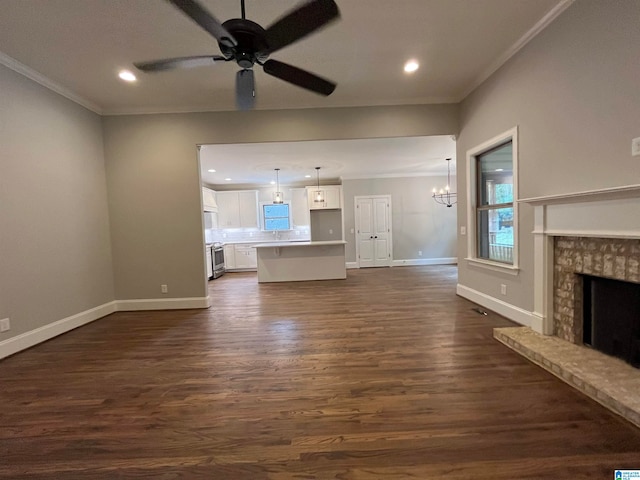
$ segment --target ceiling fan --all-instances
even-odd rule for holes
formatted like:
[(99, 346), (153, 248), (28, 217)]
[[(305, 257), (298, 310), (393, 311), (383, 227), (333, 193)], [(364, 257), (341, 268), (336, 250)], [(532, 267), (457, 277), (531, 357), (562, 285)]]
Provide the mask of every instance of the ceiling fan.
[(240, 68), (236, 75), (236, 102), (239, 110), (251, 110), (255, 105), (255, 84), (253, 68), (255, 64), (262, 66), (264, 72), (282, 80), (325, 96), (329, 95), (336, 89), (336, 84), (303, 69), (269, 58), (271, 54), (305, 37), (339, 17), (339, 10), (334, 0), (311, 0), (292, 10), (265, 29), (261, 25), (245, 18), (245, 1), (241, 0), (241, 19), (229, 19), (222, 24), (196, 0), (168, 0), (217, 40), (222, 55), (205, 55), (171, 58), (146, 62), (134, 63), (135, 67), (144, 72), (156, 72), (173, 69), (212, 65), (220, 61), (226, 62), (235, 61)]

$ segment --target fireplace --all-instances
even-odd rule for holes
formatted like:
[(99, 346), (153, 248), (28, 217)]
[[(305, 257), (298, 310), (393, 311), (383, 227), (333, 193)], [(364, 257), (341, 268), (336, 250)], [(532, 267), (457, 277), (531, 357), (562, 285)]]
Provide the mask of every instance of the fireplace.
[[(619, 341), (620, 329), (627, 329), (626, 335), (638, 335), (640, 320), (640, 239), (598, 238), (557, 236), (554, 241), (553, 282), (553, 334), (572, 343), (580, 345), (586, 343), (606, 353), (620, 357), (622, 352), (613, 353), (623, 347), (614, 343)], [(631, 346), (625, 346), (625, 360), (633, 364), (638, 364), (637, 353), (630, 352)], [(620, 309), (613, 317), (609, 315), (614, 307)], [(613, 304), (608, 305), (603, 302), (614, 298)], [(606, 331), (610, 333), (613, 338), (606, 338)], [(598, 335), (594, 338), (594, 326)], [(621, 302), (628, 302), (625, 306)], [(597, 304), (591, 305), (594, 300)]]
[[(529, 207), (533, 207), (534, 228), (533, 233), (533, 294), (533, 310), (529, 317), (530, 328), (516, 327), (497, 329), (494, 333), (495, 338), (598, 402), (640, 427), (640, 369), (615, 357), (585, 346), (594, 342), (591, 300), (593, 278), (626, 282), (640, 288), (640, 184), (565, 194), (526, 198), (519, 201), (523, 206), (523, 216), (527, 216)], [(589, 304), (585, 304), (585, 290)], [(633, 305), (624, 309), (634, 309)]]

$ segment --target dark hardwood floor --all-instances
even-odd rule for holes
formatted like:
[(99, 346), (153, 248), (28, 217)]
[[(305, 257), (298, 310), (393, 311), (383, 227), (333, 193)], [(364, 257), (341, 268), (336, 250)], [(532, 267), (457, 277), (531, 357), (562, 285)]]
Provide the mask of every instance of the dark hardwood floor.
[(614, 468), (640, 469), (640, 431), (492, 339), (492, 327), (512, 325), (497, 315), (480, 316), (470, 309), (475, 305), (455, 295), (456, 269), (448, 266), (350, 270), (347, 280), (258, 285), (254, 273), (229, 274), (209, 283), (214, 306), (210, 310), (116, 313), (0, 362), (0, 479), (33, 479), (354, 479), (612, 479)]

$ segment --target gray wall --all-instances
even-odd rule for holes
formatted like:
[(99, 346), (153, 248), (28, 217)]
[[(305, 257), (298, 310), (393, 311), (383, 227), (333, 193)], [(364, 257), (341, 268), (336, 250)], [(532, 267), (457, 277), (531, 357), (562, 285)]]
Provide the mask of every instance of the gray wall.
[[(457, 147), (458, 191), (464, 193), (466, 188), (465, 159), (467, 150), (515, 126), (519, 126), (520, 198), (573, 192), (640, 183), (640, 159), (631, 157), (631, 139), (640, 135), (640, 29), (637, 22), (640, 17), (640, 3), (636, 0), (582, 0), (576, 2), (461, 104), (461, 128)], [(533, 310), (533, 270), (532, 207), (520, 205), (520, 240), (521, 271), (517, 278), (471, 267), (462, 259), (459, 264), (459, 283), (529, 311)], [(466, 199), (463, 195), (458, 205), (458, 223), (466, 225)], [(459, 258), (467, 256), (467, 241), (459, 241)], [(499, 295), (499, 283), (507, 283), (509, 295), (505, 298)]]
[(310, 213), (310, 232), (312, 241), (325, 241), (342, 240), (342, 210), (336, 209), (330, 209), (328, 210), (312, 210)]
[(103, 119), (116, 295), (117, 299), (160, 298), (160, 283), (169, 285), (169, 297), (201, 297), (206, 295), (204, 277), (203, 244), (200, 205), (200, 180), (197, 162), (196, 144), (365, 138), (454, 134), (458, 131), (458, 109), (456, 105), (412, 106), (210, 113), (122, 116), (107, 117)]
[(114, 300), (102, 133), (100, 117), (3, 66), (0, 66), (0, 318), (11, 317), (11, 331), (0, 334), (0, 342), (9, 338)]
[[(457, 256), (456, 229), (456, 207), (449, 208), (435, 203), (431, 196), (432, 189), (436, 187), (440, 188), (446, 184), (447, 180), (446, 176), (424, 176), (422, 177), (344, 180), (343, 184), (346, 254), (348, 262), (356, 262), (355, 234), (350, 232), (355, 228), (355, 197), (370, 195), (391, 195), (392, 207), (393, 260), (402, 260), (448, 258)], [(417, 254), (422, 250), (422, 258)]]

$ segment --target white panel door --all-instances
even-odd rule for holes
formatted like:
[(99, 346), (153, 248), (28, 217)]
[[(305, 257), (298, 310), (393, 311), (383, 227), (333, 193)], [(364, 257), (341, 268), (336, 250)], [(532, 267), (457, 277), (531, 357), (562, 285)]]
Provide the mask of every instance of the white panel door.
[(391, 262), (390, 253), (391, 253), (390, 242), (390, 224), (389, 219), (390, 211), (390, 199), (386, 197), (382, 198), (377, 197), (373, 199), (374, 230), (374, 262), (375, 266), (390, 266)]
[(361, 198), (356, 201), (356, 217), (358, 252), (358, 259), (359, 267), (363, 268), (375, 266), (374, 249), (374, 228), (373, 201), (369, 198)]
[(390, 210), (390, 196), (378, 196), (376, 197), (359, 197), (356, 201), (356, 215), (358, 264), (360, 268), (387, 266), (391, 266), (391, 233)]

